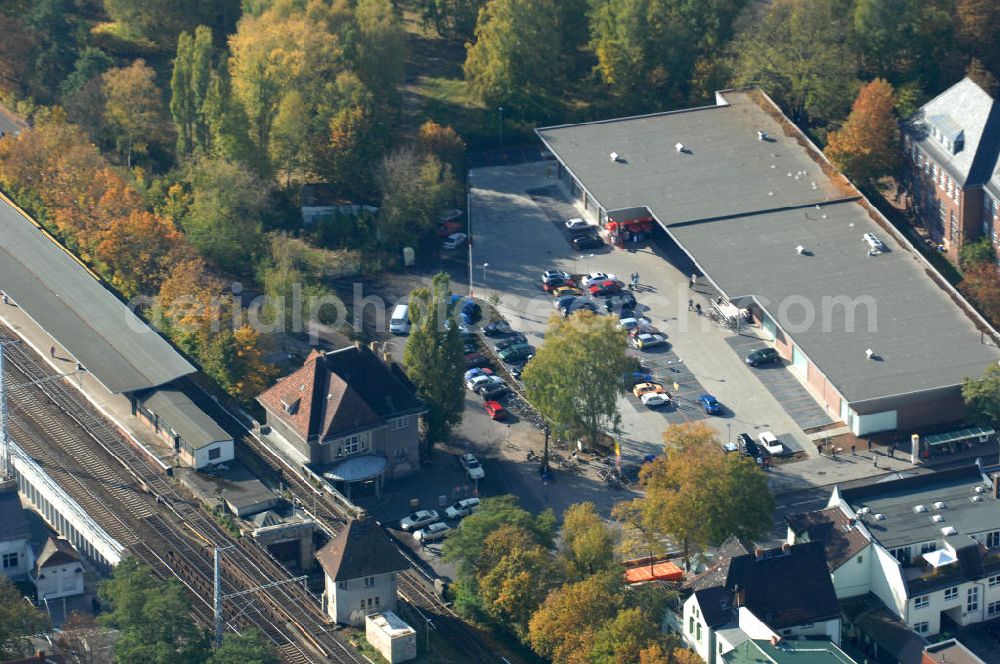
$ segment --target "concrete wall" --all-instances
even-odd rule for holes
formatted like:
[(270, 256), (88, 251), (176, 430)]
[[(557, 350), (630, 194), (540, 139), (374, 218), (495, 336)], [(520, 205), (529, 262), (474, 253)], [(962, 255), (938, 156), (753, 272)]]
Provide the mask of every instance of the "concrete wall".
[(875, 555), (872, 563), (871, 590), (888, 608), (896, 613), (902, 620), (906, 621), (907, 607), (906, 588), (899, 562), (880, 545), (874, 544), (869, 547)]
[(841, 622), (839, 617), (830, 620), (799, 626), (784, 629), (780, 631), (780, 635), (784, 638), (795, 638), (801, 636), (826, 636), (833, 642), (839, 645), (841, 641)]
[(367, 615), (386, 611), (396, 611), (397, 603), (397, 594), (396, 573), (374, 575), (374, 585), (367, 586), (364, 577), (335, 583), (327, 574), (325, 578), (325, 596), (328, 613), (335, 622), (358, 627), (363, 626)]
[[(837, 598), (842, 599), (867, 594), (871, 587), (871, 575), (875, 556), (871, 544), (834, 571), (831, 575)], [(861, 563), (857, 562), (860, 557)]]
[(28, 539), (17, 539), (0, 541), (0, 561), (5, 554), (16, 554), (17, 558), (17, 564), (13, 567), (4, 567), (0, 566), (0, 574), (13, 579), (21, 578), (25, 577), (32, 568), (34, 561)]
[(43, 598), (50, 600), (84, 593), (84, 576), (82, 563), (76, 561), (64, 564), (47, 566), (40, 570), (36, 583), (37, 595), (40, 601)]
[[(182, 453), (182, 459), (186, 456), (190, 458), (190, 462), (195, 468), (199, 469), (212, 464), (224, 463), (230, 461), (234, 458), (234, 444), (232, 440), (226, 440), (213, 443), (194, 451), (194, 456)], [(209, 458), (210, 452), (214, 449), (218, 449), (221, 451), (219, 456), (213, 460)]]

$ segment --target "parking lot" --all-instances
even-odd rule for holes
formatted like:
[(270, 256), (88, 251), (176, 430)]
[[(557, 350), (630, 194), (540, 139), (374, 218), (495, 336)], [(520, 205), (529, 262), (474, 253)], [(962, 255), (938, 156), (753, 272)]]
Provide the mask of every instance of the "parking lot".
[[(688, 310), (689, 297), (708, 310), (709, 286), (700, 282), (693, 291), (687, 287), (692, 268), (688, 258), (663, 235), (622, 249), (607, 246), (591, 251), (575, 252), (561, 226), (569, 218), (585, 216), (555, 177), (554, 161), (476, 169), (471, 173), (472, 193), (473, 280), (476, 295), (486, 300), (494, 293), (499, 296), (499, 309), (515, 329), (524, 333), (532, 345), (542, 345), (547, 322), (554, 313), (553, 298), (540, 290), (540, 275), (544, 269), (559, 269), (576, 275), (598, 271), (614, 274), (625, 282), (634, 271), (639, 273), (639, 285), (634, 293), (640, 305), (636, 309), (667, 336), (668, 345), (645, 352), (630, 349), (670, 392), (676, 406), (660, 410), (648, 410), (631, 393), (621, 397), (623, 456), (634, 462), (661, 450), (661, 432), (669, 424), (703, 419), (717, 429), (722, 442), (733, 440), (739, 432), (773, 431), (791, 449), (815, 454), (815, 448), (793, 416), (805, 407), (800, 398), (809, 394), (784, 367), (752, 369), (743, 363), (744, 346), (728, 342), (735, 334)], [(724, 408), (721, 415), (707, 416), (696, 399), (705, 392), (716, 396)], [(781, 376), (790, 381), (783, 390), (769, 390), (761, 380)], [(750, 335), (747, 343), (764, 344)], [(778, 399), (788, 400), (790, 414)]]

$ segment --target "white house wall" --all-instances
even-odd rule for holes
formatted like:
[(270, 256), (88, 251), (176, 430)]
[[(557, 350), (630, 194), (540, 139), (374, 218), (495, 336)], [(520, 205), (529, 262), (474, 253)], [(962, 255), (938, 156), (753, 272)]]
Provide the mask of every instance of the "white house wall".
[(854, 434), (859, 436), (882, 431), (893, 430), (897, 428), (897, 410), (892, 410), (888, 411), (861, 415), (851, 412), (851, 427)]
[(831, 574), (836, 595), (838, 600), (863, 595), (868, 593), (872, 585), (871, 581), (874, 555), (873, 546), (869, 545), (860, 552), (845, 562)]
[[(694, 593), (684, 603), (682, 636), (686, 644), (698, 654), (701, 659), (709, 664), (714, 664), (715, 660), (714, 632), (710, 630), (705, 622)], [(692, 619), (694, 627), (692, 630)]]
[(899, 562), (880, 545), (875, 544), (869, 547), (875, 554), (872, 564), (871, 591), (899, 616), (905, 621), (907, 604), (906, 593), (906, 587)]
[[(195, 464), (195, 468), (200, 469), (205, 467), (210, 464), (225, 463), (234, 459), (234, 445), (232, 440), (227, 440), (210, 444), (194, 452)], [(209, 459), (209, 451), (216, 448), (221, 448), (221, 452), (219, 457), (215, 459)]]

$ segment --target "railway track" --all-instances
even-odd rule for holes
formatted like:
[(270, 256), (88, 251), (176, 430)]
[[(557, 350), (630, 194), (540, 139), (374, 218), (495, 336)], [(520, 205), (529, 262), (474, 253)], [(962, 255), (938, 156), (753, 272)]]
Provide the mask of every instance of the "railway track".
[[(178, 494), (173, 485), (125, 442), (118, 430), (97, 415), (76, 391), (59, 380), (51, 380), (52, 371), (18, 345), (5, 345), (8, 365), (30, 381), (46, 381), (31, 387), (11, 386), (12, 433), (15, 440), (40, 463), (109, 533), (162, 576), (172, 575), (180, 579), (196, 598), (192, 610), (198, 619), (212, 626), (212, 547), (227, 548), (222, 558), (224, 595), (292, 577), (285, 568), (251, 538), (235, 540), (190, 500)], [(255, 626), (272, 641), (286, 662), (365, 662), (325, 622), (318, 598), (307, 590), (287, 583), (228, 601), (224, 606), (226, 616), (238, 616), (228, 627), (235, 630)], [(51, 413), (54, 403), (79, 429)], [(100, 452), (94, 449), (92, 441), (99, 443)], [(159, 516), (165, 509), (168, 519)]]

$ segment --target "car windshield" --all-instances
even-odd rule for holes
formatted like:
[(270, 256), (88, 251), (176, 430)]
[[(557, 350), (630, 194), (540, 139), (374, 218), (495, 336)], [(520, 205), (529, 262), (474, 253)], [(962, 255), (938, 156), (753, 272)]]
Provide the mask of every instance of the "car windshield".
[[(467, 466), (470, 468), (475, 468), (479, 467), (479, 463), (477, 460), (471, 459), (467, 461)], [(491, 407), (497, 407), (495, 406), (491, 404)]]

